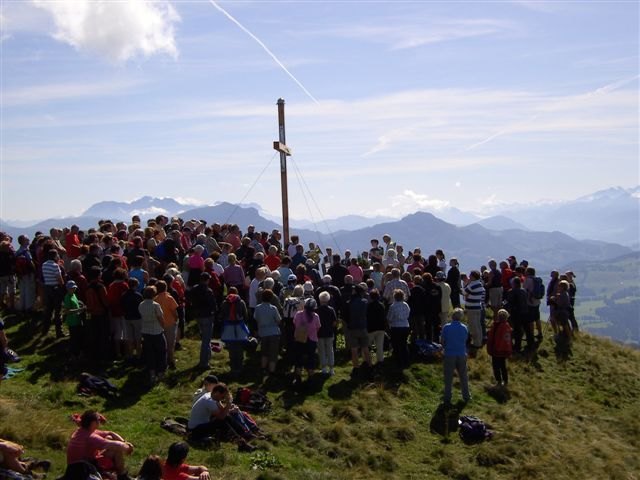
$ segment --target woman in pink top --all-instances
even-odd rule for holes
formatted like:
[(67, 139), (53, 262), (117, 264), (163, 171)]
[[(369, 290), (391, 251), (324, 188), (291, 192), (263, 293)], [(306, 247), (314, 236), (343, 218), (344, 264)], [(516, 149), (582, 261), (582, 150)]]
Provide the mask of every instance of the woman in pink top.
[(318, 332), (321, 326), (320, 318), (316, 312), (317, 306), (315, 299), (311, 297), (305, 300), (303, 309), (295, 314), (293, 322), (294, 326), (295, 353), (295, 372), (294, 383), (301, 382), (301, 369), (306, 366), (308, 377), (311, 377), (314, 373), (316, 361), (316, 351), (318, 340)]
[(189, 269), (189, 274), (187, 284), (191, 287), (196, 285), (199, 283), (200, 275), (205, 269), (205, 260), (202, 256), (205, 248), (201, 245), (197, 245), (193, 247), (193, 252), (190, 256), (187, 261), (187, 265)]
[(363, 279), (363, 269), (359, 266), (356, 258), (351, 258), (350, 263), (347, 269), (349, 274), (353, 277), (354, 284), (362, 283)]

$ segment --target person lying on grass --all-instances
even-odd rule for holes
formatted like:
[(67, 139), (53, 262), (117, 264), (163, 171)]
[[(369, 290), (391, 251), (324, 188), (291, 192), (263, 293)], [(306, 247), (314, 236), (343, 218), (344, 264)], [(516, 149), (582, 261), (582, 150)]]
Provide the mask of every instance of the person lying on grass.
[(183, 442), (174, 442), (169, 448), (167, 458), (163, 466), (162, 475), (162, 480), (210, 480), (210, 476), (207, 467), (203, 466), (191, 466), (184, 463), (189, 452), (189, 447), (187, 443)]
[(95, 464), (100, 472), (114, 472), (120, 480), (129, 480), (124, 457), (133, 453), (133, 445), (125, 440), (115, 432), (99, 430), (100, 416), (96, 411), (88, 410), (81, 415), (79, 427), (71, 436), (67, 449), (67, 465), (82, 461), (86, 461)]

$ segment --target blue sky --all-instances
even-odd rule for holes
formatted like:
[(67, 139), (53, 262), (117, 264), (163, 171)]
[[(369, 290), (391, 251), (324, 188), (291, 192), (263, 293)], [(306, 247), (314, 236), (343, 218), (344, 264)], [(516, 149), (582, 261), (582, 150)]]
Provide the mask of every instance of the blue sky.
[[(217, 201), (254, 202), (276, 215), (280, 210), (278, 161), (270, 144), (277, 139), (277, 98), (286, 99), (287, 142), (295, 154), (289, 162), (290, 209), (293, 217), (333, 217), (349, 213), (399, 216), (418, 209), (452, 207), (481, 212), (504, 203), (570, 199), (612, 186), (632, 187), (639, 183), (638, 126), (639, 2), (447, 2), (293, 1), (217, 2), (218, 9), (209, 1), (2, 1), (0, 10), (2, 103), (0, 219), (32, 219), (77, 214), (99, 200), (130, 200), (145, 195), (191, 198), (208, 205)], [(279, 64), (220, 9), (257, 37), (283, 65)], [(311, 97), (285, 72), (285, 68), (309, 91)]]

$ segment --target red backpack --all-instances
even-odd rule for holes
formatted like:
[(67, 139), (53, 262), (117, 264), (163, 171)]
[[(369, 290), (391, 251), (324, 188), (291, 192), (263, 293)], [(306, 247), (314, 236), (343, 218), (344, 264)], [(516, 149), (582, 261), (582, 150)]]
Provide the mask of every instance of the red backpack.
[(507, 321), (495, 321), (491, 327), (488, 333), (487, 351), (489, 355), (499, 357), (511, 357), (513, 348), (512, 343), (512, 329)]

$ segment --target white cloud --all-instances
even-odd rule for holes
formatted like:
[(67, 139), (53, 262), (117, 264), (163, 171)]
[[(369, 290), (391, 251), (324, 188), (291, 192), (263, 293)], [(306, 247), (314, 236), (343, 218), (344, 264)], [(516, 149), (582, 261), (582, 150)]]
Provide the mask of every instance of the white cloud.
[(371, 212), (372, 215), (399, 217), (421, 210), (438, 211), (450, 206), (449, 201), (432, 198), (425, 194), (417, 193), (409, 189), (405, 189), (402, 193), (395, 195), (389, 197), (390, 206)]
[(429, 19), (420, 21), (420, 19), (399, 17), (397, 18), (388, 18), (384, 24), (351, 24), (329, 29), (319, 30), (307, 29), (304, 34), (315, 35), (324, 35), (358, 39), (378, 43), (386, 44), (390, 50), (398, 50), (414, 48), (421, 46), (469, 38), (492, 35), (515, 31), (515, 25), (507, 21), (489, 18), (467, 19)]
[(497, 200), (497, 195), (495, 194), (491, 194), (490, 196), (482, 199), (480, 199), (480, 204), (486, 207), (493, 207), (498, 206), (502, 203)]
[(174, 35), (174, 26), (181, 18), (169, 2), (162, 0), (134, 0), (120, 1), (98, 0), (33, 0), (34, 5), (52, 15), (56, 30), (53, 34), (54, 38), (70, 45), (78, 50), (100, 55), (114, 61), (122, 62), (139, 55), (148, 56), (161, 53), (176, 57), (178, 53)]
[(0, 43), (1, 43), (10, 38), (12, 34), (8, 33), (7, 23), (7, 19), (3, 12), (1, 10), (0, 13), (0, 33)]
[(530, 10), (542, 13), (552, 13), (558, 10), (559, 5), (563, 2), (554, 2), (542, 0), (514, 0), (513, 3), (521, 6), (529, 10)]
[[(143, 83), (139, 81), (107, 81), (109, 82), (83, 83), (45, 84), (12, 89), (4, 92), (3, 99), (3, 105), (9, 106), (39, 104), (53, 101), (70, 100), (82, 98), (120, 95)], [(49, 116), (43, 119), (50, 124), (55, 123), (56, 118)]]

